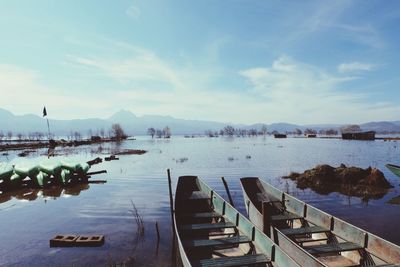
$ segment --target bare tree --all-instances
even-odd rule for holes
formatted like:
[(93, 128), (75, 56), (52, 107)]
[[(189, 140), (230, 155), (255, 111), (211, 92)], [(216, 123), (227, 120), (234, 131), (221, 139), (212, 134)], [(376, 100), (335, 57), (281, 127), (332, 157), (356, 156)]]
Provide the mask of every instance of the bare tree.
[(294, 131), (295, 134), (297, 135), (301, 135), (302, 133), (302, 131), (298, 128), (297, 127)]
[(361, 127), (359, 125), (355, 125), (356, 124), (352, 125), (347, 125), (340, 128), (341, 132), (344, 133), (348, 133), (361, 132)]
[(156, 134), (157, 138), (161, 138), (163, 134), (163, 131), (159, 130), (161, 129), (156, 129)]
[(101, 129), (100, 130), (100, 135), (103, 139), (105, 136), (105, 132), (103, 128)]
[(261, 132), (264, 137), (267, 133), (267, 128), (265, 124), (263, 124), (261, 128)]
[(251, 129), (248, 131), (248, 135), (250, 136), (254, 136), (252, 137), (257, 136), (258, 133), (256, 129)]
[(338, 131), (334, 129), (329, 129), (327, 130), (326, 131), (326, 135), (337, 135), (338, 133)]
[(152, 127), (150, 128), (148, 128), (147, 132), (150, 136), (151, 135), (152, 140), (153, 139), (156, 132), (156, 130)]
[(4, 137), (4, 135), (3, 131), (0, 131), (0, 140), (1, 142)]
[(111, 131), (112, 131), (112, 135), (116, 140), (120, 140), (128, 138), (127, 137), (127, 136), (122, 128), (120, 124), (116, 123), (117, 124), (112, 124)]
[(13, 136), (13, 135), (12, 131), (8, 131), (7, 134), (8, 141), (9, 140), (11, 140)]
[(18, 133), (17, 136), (18, 140), (20, 140), (21, 142), (22, 138), (22, 133)]
[(170, 138), (171, 136), (171, 130), (167, 125), (163, 130), (163, 134), (164, 138)]
[(317, 131), (313, 129), (309, 128), (305, 129), (304, 132), (305, 136), (307, 134), (317, 134)]
[(76, 140), (78, 140), (76, 141), (81, 140), (81, 134), (79, 132), (75, 131), (74, 134), (75, 141)]
[(88, 136), (89, 140), (93, 135), (93, 133), (92, 129), (89, 129), (88, 132)]
[(231, 137), (235, 134), (235, 128), (229, 125), (225, 127), (224, 127), (223, 131), (225, 132), (223, 133)]
[(215, 137), (214, 132), (211, 130), (206, 130), (205, 133), (206, 136), (211, 137)]

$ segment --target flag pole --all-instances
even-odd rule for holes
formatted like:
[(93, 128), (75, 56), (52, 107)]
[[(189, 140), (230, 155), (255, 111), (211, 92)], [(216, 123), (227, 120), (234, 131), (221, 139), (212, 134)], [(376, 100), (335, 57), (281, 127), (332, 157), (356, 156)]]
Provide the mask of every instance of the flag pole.
[(43, 117), (46, 117), (48, 129), (48, 139), (50, 142), (50, 134), (51, 136), (50, 131), (49, 121), (48, 119), (46, 107), (44, 105), (43, 112)]
[(46, 117), (48, 129), (48, 139), (50, 142), (50, 129), (48, 117)]

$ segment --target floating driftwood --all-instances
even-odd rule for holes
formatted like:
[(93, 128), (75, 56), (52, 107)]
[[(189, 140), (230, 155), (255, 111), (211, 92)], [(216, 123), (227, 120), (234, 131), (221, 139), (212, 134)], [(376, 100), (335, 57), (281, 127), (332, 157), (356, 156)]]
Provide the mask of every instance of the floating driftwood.
[(290, 179), (297, 182), (297, 187), (301, 189), (310, 188), (318, 193), (325, 194), (333, 192), (339, 192), (346, 195), (351, 196), (361, 197), (366, 200), (370, 198), (377, 199), (383, 197), (392, 186), (386, 179), (383, 173), (379, 170), (371, 167), (364, 169), (356, 167), (347, 167), (343, 164), (336, 168), (329, 165), (319, 165), (312, 169), (308, 170), (301, 174), (293, 172), (282, 178)]
[(114, 155), (109, 156), (111, 157), (106, 157), (104, 158), (106, 162), (107, 161), (118, 160), (120, 159), (118, 158)]
[(140, 155), (145, 153), (148, 151), (144, 150), (128, 149), (124, 150), (114, 153), (116, 154), (114, 155), (133, 155), (135, 154)]

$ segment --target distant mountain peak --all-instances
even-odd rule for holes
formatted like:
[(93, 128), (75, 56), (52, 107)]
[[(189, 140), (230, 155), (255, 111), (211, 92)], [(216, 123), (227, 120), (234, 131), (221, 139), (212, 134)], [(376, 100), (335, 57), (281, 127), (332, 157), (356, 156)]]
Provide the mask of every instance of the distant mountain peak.
[(121, 110), (112, 115), (109, 119), (109, 120), (116, 121), (123, 121), (131, 119), (135, 119), (137, 118), (135, 114), (128, 110), (122, 109)]

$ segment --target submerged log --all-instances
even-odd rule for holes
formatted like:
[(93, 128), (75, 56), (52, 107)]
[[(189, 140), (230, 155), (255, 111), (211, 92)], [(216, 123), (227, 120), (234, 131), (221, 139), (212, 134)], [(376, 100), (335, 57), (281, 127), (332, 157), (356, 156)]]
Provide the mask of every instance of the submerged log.
[(357, 167), (346, 167), (343, 163), (339, 167), (335, 168), (329, 165), (319, 165), (312, 169), (308, 170), (303, 173), (291, 173), (283, 178), (296, 181), (297, 187), (301, 189), (310, 188), (316, 192), (322, 194), (328, 194), (332, 192), (339, 192), (346, 195), (360, 197), (366, 200), (371, 199), (378, 199), (384, 196), (389, 189), (393, 187), (386, 179), (383, 173), (378, 169), (369, 167), (365, 169)]

